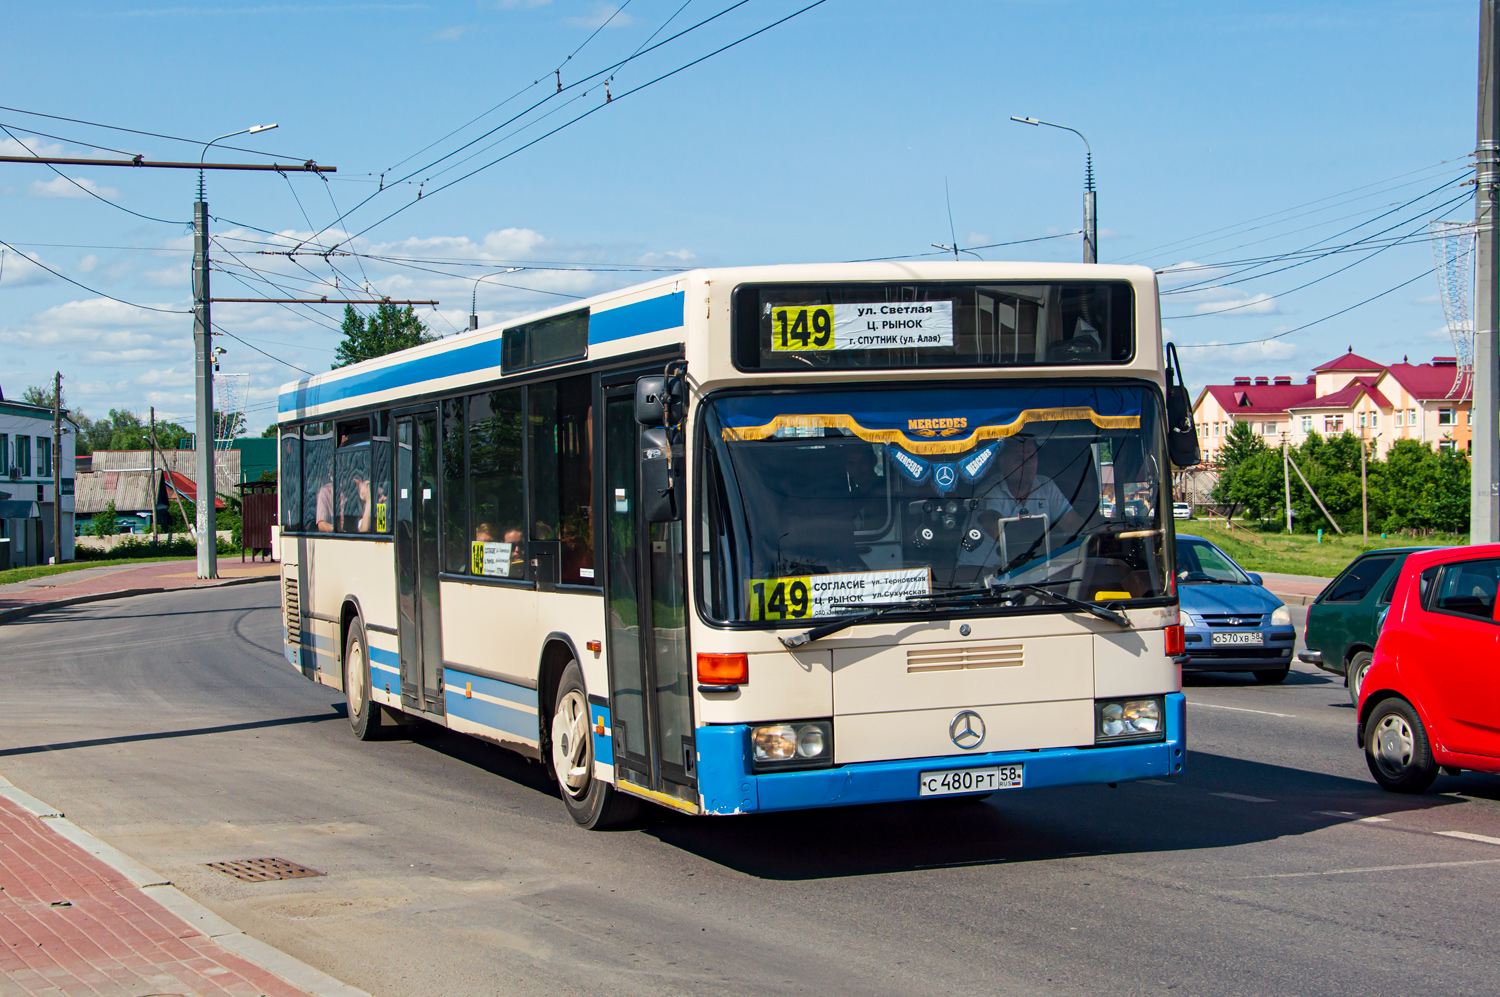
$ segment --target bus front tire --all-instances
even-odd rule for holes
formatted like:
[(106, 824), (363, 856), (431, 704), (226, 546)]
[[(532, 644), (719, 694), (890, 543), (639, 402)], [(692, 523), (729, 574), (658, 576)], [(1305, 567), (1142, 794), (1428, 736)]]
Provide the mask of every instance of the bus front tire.
[(587, 697), (580, 666), (575, 659), (565, 667), (556, 690), (554, 712), (548, 732), (549, 744), (544, 745), (563, 801), (570, 817), (583, 828), (599, 830), (625, 825), (636, 818), (640, 809), (638, 800), (621, 793), (595, 776), (593, 739)]
[(381, 724), (381, 707), (373, 701), (370, 694), (368, 646), (362, 621), (356, 618), (352, 623), (346, 637), (344, 653), (344, 687), (346, 696), (348, 717), (355, 736), (362, 741), (372, 740), (379, 735)]

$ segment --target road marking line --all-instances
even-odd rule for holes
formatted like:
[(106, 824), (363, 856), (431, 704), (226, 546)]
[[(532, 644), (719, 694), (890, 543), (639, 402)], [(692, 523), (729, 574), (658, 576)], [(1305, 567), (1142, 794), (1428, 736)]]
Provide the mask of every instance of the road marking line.
[(1168, 780), (1151, 779), (1136, 780), (1143, 784), (1162, 786), (1172, 786), (1177, 785), (1173, 782)]
[(1358, 822), (1369, 822), (1373, 823), (1378, 822), (1390, 822), (1389, 818), (1377, 816), (1370, 816), (1368, 817), (1360, 818)]
[(1277, 802), (1271, 799), (1229, 792), (1216, 792), (1209, 795), (1246, 802), (1257, 803), (1270, 803)]
[(1297, 718), (1295, 715), (1259, 710), (1206, 703), (1189, 700), (1190, 706), (1195, 706), (1258, 714), (1286, 718)]
[(1328, 870), (1307, 872), (1268, 874), (1245, 878), (1298, 878), (1365, 873), (1469, 866), (1500, 863), (1500, 859), (1439, 862)]
[(1389, 818), (1376, 816), (1360, 817), (1356, 812), (1341, 811), (1321, 810), (1313, 812), (1315, 816), (1318, 815), (1349, 820), (1356, 822), (1388, 822)]
[(1463, 831), (1435, 831), (1436, 835), (1483, 843), (1500, 845), (1500, 837), (1491, 836)]

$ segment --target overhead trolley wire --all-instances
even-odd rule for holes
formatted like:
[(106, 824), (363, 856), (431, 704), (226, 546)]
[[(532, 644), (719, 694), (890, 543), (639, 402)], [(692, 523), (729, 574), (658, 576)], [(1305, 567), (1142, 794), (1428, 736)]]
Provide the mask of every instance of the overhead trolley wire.
[[(107, 198), (63, 173), (54, 165), (45, 161), (40, 162), (57, 175), (88, 195), (110, 206), (142, 219), (177, 226), (187, 226), (189, 222), (165, 219), (147, 215), (123, 206)], [(41, 156), (21, 142), (9, 128), (0, 123), (0, 131), (3, 131), (35, 158), (42, 160)]]
[[(616, 96), (609, 102), (599, 104), (579, 115), (482, 166), (440, 186), (428, 193), (428, 197), (457, 184), (531, 147), (608, 106), (663, 81), (779, 26), (829, 1), (813, 0), (813, 2), (773, 22)], [(349, 239), (357, 238), (420, 202), (420, 196), (350, 236)]]
[[(33, 116), (102, 128), (127, 133), (170, 140), (200, 146), (206, 145), (204, 141), (177, 136), (134, 129), (18, 108), (0, 105), (0, 110), (9, 111)], [(215, 148), (233, 150), (261, 156), (304, 162), (309, 157), (293, 156), (267, 152), (260, 150), (216, 144)]]
[(1189, 344), (1174, 341), (1178, 349), (1203, 349), (1250, 345), (1277, 340), (1307, 329), (1358, 308), (1435, 273), (1435, 266), (1403, 282), (1328, 315), (1294, 328), (1262, 338), (1225, 343), (1211, 343)]
[(21, 252), (13, 245), (0, 239), (0, 244), (25, 259), (30, 263), (43, 269), (57, 277), (90, 293), (135, 308), (169, 314), (192, 314), (192, 310), (171, 309), (142, 304), (117, 297), (84, 284)]

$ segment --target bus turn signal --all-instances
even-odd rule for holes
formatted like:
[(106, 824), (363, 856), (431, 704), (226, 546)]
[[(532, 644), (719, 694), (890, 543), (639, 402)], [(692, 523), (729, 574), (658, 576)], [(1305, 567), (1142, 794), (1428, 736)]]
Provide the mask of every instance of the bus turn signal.
[(709, 685), (740, 685), (748, 683), (748, 658), (746, 654), (701, 653), (697, 653), (697, 676), (699, 683)]

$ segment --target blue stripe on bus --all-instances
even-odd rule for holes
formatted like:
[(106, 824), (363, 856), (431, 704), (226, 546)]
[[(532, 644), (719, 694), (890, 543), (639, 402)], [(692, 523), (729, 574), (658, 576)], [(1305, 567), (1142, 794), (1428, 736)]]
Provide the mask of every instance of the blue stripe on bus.
[(675, 292), (617, 308), (591, 313), (589, 327), (589, 344), (593, 345), (679, 327), (684, 324), (685, 292)]
[[(539, 740), (538, 718), (535, 711), (537, 704), (537, 692), (511, 683), (444, 668), (445, 701), (448, 714), (494, 730), (533, 741)], [(465, 687), (472, 687), (474, 692), (522, 706), (531, 706), (531, 711), (476, 698), (467, 698), (464, 693)]]
[[(294, 388), (278, 395), (279, 414), (299, 414), (311, 408), (368, 394), (407, 387), (423, 382), (493, 368), (497, 373), (501, 365), (501, 338), (495, 338), (434, 354), (413, 358), (392, 366), (349, 374), (331, 381), (314, 384), (299, 382)], [(589, 343), (593, 345), (683, 326), (685, 293), (677, 292), (590, 314)]]
[[(614, 764), (612, 741), (611, 711), (608, 707), (590, 703), (591, 727), (593, 735), (594, 758), (596, 762), (611, 766)], [(606, 733), (599, 733), (601, 720)]]
[(697, 728), (698, 776), (705, 814), (730, 814), (919, 800), (919, 774), (924, 771), (1023, 763), (1025, 788), (1108, 783), (1180, 775), (1184, 761), (1186, 715), (1184, 695), (1175, 692), (1166, 696), (1166, 726), (1164, 742), (1083, 748), (1065, 748), (958, 755), (847, 764), (822, 769), (756, 774), (751, 771), (748, 726), (742, 724), (708, 725)]
[(400, 675), (400, 660), (397, 652), (371, 645), (369, 651), (372, 669)]

